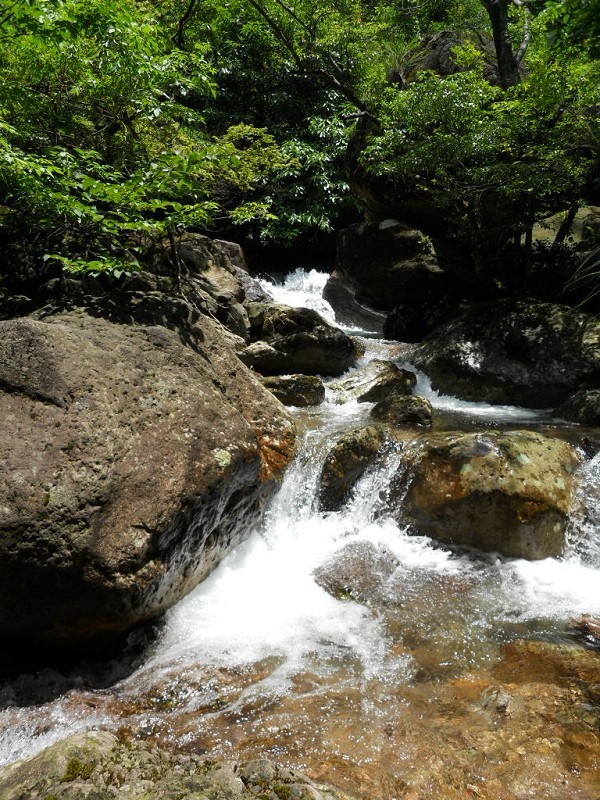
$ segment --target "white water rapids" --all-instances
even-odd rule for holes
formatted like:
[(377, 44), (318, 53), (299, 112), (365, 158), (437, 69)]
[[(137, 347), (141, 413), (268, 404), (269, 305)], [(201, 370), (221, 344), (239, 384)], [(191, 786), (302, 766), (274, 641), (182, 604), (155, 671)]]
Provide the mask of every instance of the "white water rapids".
[[(428, 538), (412, 536), (380, 512), (388, 480), (400, 455), (392, 456), (381, 470), (365, 474), (352, 499), (340, 512), (319, 513), (315, 499), (320, 466), (337, 435), (350, 426), (367, 419), (371, 405), (344, 400), (330, 387), (324, 405), (296, 413), (305, 435), (300, 452), (266, 514), (264, 523), (206, 581), (167, 614), (165, 625), (145, 662), (132, 674), (109, 687), (91, 691), (73, 682), (55, 698), (36, 705), (20, 705), (14, 700), (23, 682), (60, 682), (60, 676), (50, 671), (4, 686), (0, 714), (0, 763), (6, 763), (33, 753), (72, 732), (100, 727), (115, 731), (125, 724), (138, 736), (152, 735), (175, 746), (200, 747), (215, 756), (261, 753), (314, 769), (320, 758), (361, 764), (383, 758), (384, 729), (406, 713), (406, 700), (399, 688), (422, 678), (425, 668), (409, 647), (400, 645), (400, 632), (409, 629), (418, 649), (431, 650), (428, 678), (467, 672), (496, 659), (499, 643), (527, 635), (560, 636), (568, 619), (586, 614), (600, 615), (600, 528), (596, 502), (600, 491), (600, 455), (585, 464), (579, 490), (581, 506), (573, 525), (586, 530), (585, 546), (573, 547), (564, 558), (532, 562), (485, 555), (457, 554), (434, 545)], [(389, 547), (399, 564), (390, 584), (397, 599), (393, 610), (384, 613), (346, 599), (336, 599), (315, 583), (314, 571), (351, 541)], [(543, 412), (466, 402), (436, 394), (422, 374), (415, 392), (428, 397), (437, 411), (489, 425), (534, 426), (547, 419)], [(311, 306), (334, 322), (334, 312), (321, 296), (326, 275), (296, 270), (281, 287), (267, 286), (278, 302)], [(391, 358), (403, 366), (407, 356), (398, 344), (365, 338), (366, 358)], [(378, 719), (377, 736), (366, 731)]]

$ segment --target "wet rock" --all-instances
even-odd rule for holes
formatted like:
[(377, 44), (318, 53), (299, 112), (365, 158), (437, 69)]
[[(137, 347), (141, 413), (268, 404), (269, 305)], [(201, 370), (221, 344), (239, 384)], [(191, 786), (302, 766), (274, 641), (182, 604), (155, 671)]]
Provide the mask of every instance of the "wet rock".
[(589, 615), (584, 615), (578, 619), (571, 620), (569, 627), (585, 646), (600, 651), (600, 618), (594, 618)]
[(348, 544), (335, 554), (314, 572), (315, 582), (332, 595), (340, 599), (351, 599), (361, 603), (381, 605), (389, 601), (389, 591), (387, 583), (400, 564), (391, 550), (384, 545), (376, 546), (370, 542), (360, 541)]
[(329, 324), (314, 310), (303, 308), (294, 308), (279, 304), (254, 304), (249, 305), (248, 311), (251, 327), (251, 344), (239, 356), (245, 363), (264, 375), (300, 373), (310, 375), (340, 375), (355, 363), (358, 353), (356, 345), (353, 340), (336, 327)]
[(497, 552), (507, 556), (536, 559), (562, 555), (573, 486), (572, 474), (579, 461), (576, 451), (566, 442), (531, 431), (490, 432), (469, 434), (451, 433), (425, 435), (417, 443), (406, 475), (396, 481), (392, 495), (398, 516), (406, 518), (418, 532), (443, 542)]
[(581, 389), (571, 396), (555, 410), (555, 414), (560, 418), (592, 427), (596, 427), (600, 426), (600, 389)]
[(347, 396), (356, 398), (357, 402), (378, 402), (390, 394), (410, 394), (416, 384), (416, 375), (408, 370), (401, 369), (388, 360), (374, 359), (366, 364), (363, 368), (346, 377), (332, 385), (333, 389), (343, 393)]
[(390, 310), (399, 302), (411, 302), (419, 306), (443, 295), (447, 284), (447, 278), (437, 265), (436, 259), (430, 246), (418, 230), (413, 230), (393, 219), (388, 219), (378, 223), (361, 223), (352, 225), (341, 231), (338, 236), (335, 270), (332, 277), (333, 281), (343, 281), (355, 294), (357, 300), (385, 310)]
[(320, 477), (319, 500), (319, 508), (324, 511), (333, 511), (339, 509), (348, 498), (356, 482), (375, 461), (385, 441), (385, 434), (376, 426), (366, 426), (346, 432), (328, 454), (325, 460)]
[(550, 407), (561, 402), (583, 384), (589, 388), (598, 388), (600, 384), (600, 320), (593, 316), (560, 305), (521, 300), (497, 302), (475, 306), (456, 320), (439, 328), (416, 349), (413, 362), (431, 377), (434, 389), (470, 400), (482, 400), (493, 403), (511, 403), (534, 407)]
[(503, 647), (503, 658), (493, 669), (494, 676), (500, 680), (513, 683), (543, 683), (564, 685), (569, 681), (577, 682), (583, 688), (596, 683), (598, 678), (598, 654), (584, 648), (568, 644), (537, 641), (518, 640), (507, 644)]
[(325, 397), (325, 388), (322, 381), (315, 375), (299, 375), (275, 376), (264, 378), (262, 384), (272, 392), (279, 401), (288, 406), (307, 407), (321, 404)]
[(407, 396), (394, 394), (386, 397), (375, 405), (369, 414), (375, 420), (389, 424), (396, 427), (414, 427), (429, 428), (432, 424), (432, 406), (428, 400), (419, 396)]
[(373, 309), (358, 301), (355, 296), (355, 291), (348, 285), (347, 281), (335, 274), (331, 274), (323, 290), (323, 298), (331, 305), (335, 312), (336, 319), (347, 325), (376, 334), (381, 334), (385, 316), (384, 312)]
[(0, 769), (0, 796), (5, 800), (46, 800), (50, 798), (110, 800), (118, 795), (133, 800), (146, 800), (151, 797), (177, 798), (181, 800), (198, 800), (202, 798), (226, 798), (230, 800), (279, 800), (290, 798), (301, 800), (350, 800), (345, 794), (313, 781), (298, 771), (286, 769), (262, 758), (244, 763), (203, 761), (198, 755), (176, 755), (154, 747), (147, 747), (138, 742), (121, 742), (108, 731), (74, 735), (53, 745), (38, 755)]
[[(35, 319), (23, 318), (0, 323), (0, 418), (3, 458), (0, 468), (0, 636), (74, 645), (120, 633), (157, 616), (193, 588), (249, 530), (293, 455), (294, 428), (284, 409), (241, 363), (220, 326), (192, 311), (161, 298), (154, 309), (170, 309), (164, 325), (118, 324), (79, 310)], [(148, 297), (144, 314), (153, 310), (153, 297)]]

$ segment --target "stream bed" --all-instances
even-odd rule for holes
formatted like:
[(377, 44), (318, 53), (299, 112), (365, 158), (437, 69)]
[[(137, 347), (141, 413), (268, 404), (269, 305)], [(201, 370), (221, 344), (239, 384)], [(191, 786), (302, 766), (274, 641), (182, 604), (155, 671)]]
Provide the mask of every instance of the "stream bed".
[[(327, 452), (343, 431), (367, 420), (371, 404), (348, 399), (329, 381), (325, 403), (317, 408), (294, 411), (301, 436), (300, 452), (265, 515), (264, 523), (200, 586), (167, 614), (158, 636), (134, 671), (93, 689), (83, 675), (48, 670), (5, 683), (0, 692), (0, 763), (27, 756), (74, 732), (103, 727), (124, 737), (149, 739), (171, 749), (206, 753), (210, 758), (246, 759), (262, 755), (339, 787), (357, 798), (453, 800), (457, 798), (595, 800), (600, 797), (600, 654), (578, 643), (571, 628), (584, 615), (600, 617), (600, 455), (584, 462), (579, 479), (579, 506), (572, 522), (573, 537), (564, 558), (532, 562), (440, 547), (426, 537), (411, 535), (385, 514), (385, 489), (403, 454), (392, 452), (384, 465), (363, 475), (350, 501), (338, 512), (320, 513), (316, 502), (319, 474)], [(577, 437), (544, 411), (465, 402), (436, 394), (421, 374), (415, 391), (432, 401), (437, 427), (446, 429), (535, 428)], [(341, 551), (350, 547), (381, 590), (376, 601), (362, 603), (326, 592), (314, 577), (332, 568)], [(321, 296), (325, 275), (295, 271), (281, 287), (269, 286), (278, 301), (312, 307), (331, 319), (333, 313)], [(410, 347), (376, 338), (376, 317), (367, 315), (364, 329), (349, 329), (363, 338), (365, 360), (385, 357), (404, 367), (410, 362)], [(395, 568), (381, 577), (373, 553), (393, 554)]]

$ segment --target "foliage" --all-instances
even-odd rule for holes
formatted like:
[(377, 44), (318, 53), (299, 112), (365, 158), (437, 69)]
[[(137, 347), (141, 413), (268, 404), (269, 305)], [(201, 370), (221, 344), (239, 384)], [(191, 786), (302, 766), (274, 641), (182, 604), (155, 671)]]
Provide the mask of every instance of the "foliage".
[(331, 229), (353, 206), (345, 172), (345, 152), (357, 120), (371, 120), (373, 132), (361, 157), (369, 173), (434, 198), (436, 205), (455, 216), (467, 239), (485, 235), (517, 238), (542, 216), (575, 204), (598, 171), (599, 0), (531, 0), (512, 11), (510, 34), (531, 39), (521, 82), (504, 92), (485, 79), (481, 51), (467, 43), (455, 50), (458, 71), (445, 77), (413, 70), (415, 54), (428, 36), (449, 27), (473, 34), (473, 42), (492, 29), (484, 0), (334, 0), (114, 0), (5, 0), (0, 17), (0, 238), (5, 254), (2, 280), (10, 285), (11, 273), (61, 264), (72, 272), (106, 272), (115, 276), (137, 267), (143, 241), (185, 228), (230, 234), (232, 226), (263, 240), (286, 242)]
[(390, 86), (383, 95), (378, 116), (379, 128), (362, 154), (362, 165), (374, 175), (387, 176), (403, 192), (402, 186), (431, 197), (433, 205), (451, 215), (472, 245), (483, 236), (494, 242), (498, 233), (503, 241), (523, 235), (537, 221), (578, 201), (586, 184), (597, 172), (600, 154), (600, 127), (596, 110), (600, 102), (600, 63), (575, 56), (557, 58), (546, 36), (546, 21), (541, 14), (534, 23), (535, 44), (528, 59), (528, 71), (520, 84), (504, 91), (485, 80), (480, 54), (469, 45), (454, 50), (461, 71), (444, 77), (431, 72), (422, 72), (402, 91)]
[(222, 216), (238, 222), (271, 215), (268, 201), (255, 198), (269, 173), (288, 167), (289, 161), (268, 133), (248, 126), (232, 126), (220, 137), (209, 136), (201, 127), (202, 116), (184, 103), (189, 93), (207, 98), (213, 93), (212, 69), (205, 57), (207, 48), (198, 43), (188, 52), (173, 49), (159, 25), (132, 2), (116, 3), (45, 0), (14, 4), (14, 14), (2, 21), (3, 40), (20, 46), (6, 48), (0, 58), (3, 80), (0, 91), (0, 233), (14, 270), (34, 258), (55, 259), (72, 272), (107, 272), (116, 275), (136, 267), (141, 236), (161, 236), (175, 227), (208, 228)]

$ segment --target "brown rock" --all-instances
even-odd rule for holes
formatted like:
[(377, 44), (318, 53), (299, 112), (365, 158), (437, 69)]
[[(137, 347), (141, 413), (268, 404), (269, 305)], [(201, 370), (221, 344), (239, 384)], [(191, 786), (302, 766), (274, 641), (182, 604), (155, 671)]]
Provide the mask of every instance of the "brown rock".
[(378, 428), (374, 426), (365, 426), (345, 433), (328, 454), (325, 460), (320, 477), (319, 504), (320, 509), (326, 511), (333, 511), (338, 509), (349, 496), (354, 485), (365, 472), (375, 461), (385, 440), (385, 434)]
[(576, 451), (566, 442), (531, 431), (489, 431), (482, 433), (453, 433), (428, 435), (421, 438), (414, 451), (411, 467), (394, 489), (398, 515), (402, 516), (404, 507), (408, 519), (419, 533), (428, 535), (443, 542), (474, 547), (487, 551), (496, 551), (508, 556), (536, 559), (559, 555), (563, 552), (565, 531), (573, 487), (572, 474), (578, 462)]
[(333, 384), (332, 388), (348, 396), (353, 397), (359, 402), (378, 402), (390, 394), (410, 394), (416, 383), (416, 376), (413, 372), (399, 368), (393, 362), (380, 359), (373, 359), (362, 368), (345, 377), (340, 381)]
[(118, 324), (80, 312), (69, 312), (39, 320), (24, 318), (0, 323), (0, 420), (4, 456), (0, 466), (0, 633), (6, 637), (73, 643), (122, 632), (163, 612), (204, 578), (231, 547), (244, 538), (259, 515), (262, 502), (273, 489), (293, 454), (294, 429), (283, 408), (238, 360), (219, 327), (206, 318), (186, 328)]
[(323, 402), (325, 395), (325, 388), (322, 381), (315, 375), (299, 375), (275, 376), (263, 378), (263, 385), (271, 391), (279, 401), (288, 406), (304, 407), (318, 405)]
[(396, 427), (414, 427), (429, 428), (432, 424), (432, 407), (429, 401), (419, 396), (408, 396), (393, 394), (386, 397), (375, 405), (371, 411), (370, 416), (375, 420), (389, 424)]

